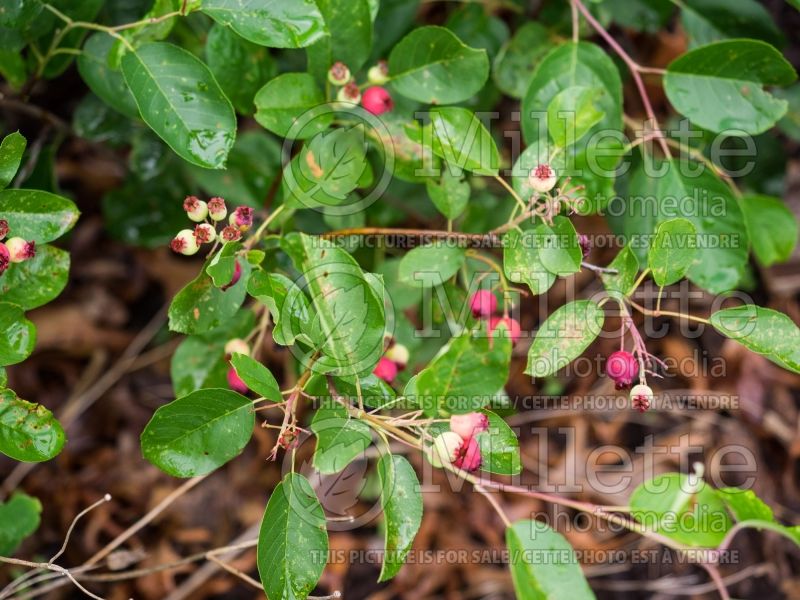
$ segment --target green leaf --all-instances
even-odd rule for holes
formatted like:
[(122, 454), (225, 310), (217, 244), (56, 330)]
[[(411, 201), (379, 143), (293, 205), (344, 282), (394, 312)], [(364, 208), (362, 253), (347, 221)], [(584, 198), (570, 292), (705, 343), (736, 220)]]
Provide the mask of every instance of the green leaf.
[(603, 0), (602, 8), (610, 12), (614, 22), (622, 26), (636, 30), (654, 33), (666, 25), (674, 11), (674, 6), (670, 0)]
[(283, 73), (270, 81), (259, 90), (254, 99), (256, 108), (255, 119), (265, 128), (285, 138), (291, 133), (292, 138), (302, 139), (314, 136), (328, 128), (332, 122), (334, 116), (325, 103), (325, 98), (322, 90), (312, 76), (307, 73)]
[(19, 92), (26, 81), (28, 77), (25, 58), (18, 50), (13, 50), (0, 49), (0, 74), (5, 78), (12, 90)]
[(257, 551), (257, 564), (264, 590), (269, 600), (305, 600), (317, 584), (327, 562), (328, 550), (328, 538), (324, 512), (309, 482), (300, 474), (288, 473), (273, 491), (266, 508), (259, 533)]
[(742, 198), (740, 202), (752, 247), (757, 259), (762, 265), (767, 266), (788, 260), (797, 243), (798, 235), (798, 225), (797, 220), (793, 213), (784, 203), (781, 199), (768, 196), (755, 195)]
[(122, 60), (122, 69), (125, 79), (135, 99), (143, 120), (180, 156), (191, 163), (208, 168), (222, 168), (235, 139), (236, 131), (236, 120), (233, 108), (206, 65), (186, 50), (164, 42), (151, 42), (143, 45), (133, 52), (126, 53)]
[(787, 111), (787, 102), (774, 97), (762, 89), (764, 85), (788, 85), (797, 79), (796, 71), (775, 48), (764, 42), (753, 40), (732, 40), (713, 43), (691, 51), (679, 57), (670, 64), (664, 77), (664, 88), (673, 107), (697, 125), (714, 132), (737, 130), (752, 135), (764, 132), (775, 124)]
[(715, 312), (710, 317), (711, 324), (720, 334), (737, 341), (749, 349), (764, 356), (778, 365), (800, 374), (800, 329), (788, 316), (773, 310), (753, 305), (745, 305)]
[(20, 189), (7, 189), (0, 192), (0, 213), (8, 222), (10, 235), (19, 237), (41, 244), (57, 239), (73, 227), (80, 214), (74, 203), (68, 199), (44, 191)]
[(506, 529), (506, 541), (511, 557), (510, 568), (516, 596), (520, 600), (540, 600), (569, 598), (573, 600), (589, 600), (595, 597), (582, 572), (579, 561), (568, 541), (561, 535), (540, 521), (519, 520)]
[(340, 472), (351, 462), (359, 457), (365, 458), (364, 452), (372, 443), (371, 432), (366, 422), (353, 417), (349, 415), (347, 409), (332, 398), (327, 398), (316, 411), (310, 427), (317, 439), (316, 449), (313, 458), (313, 466), (322, 474), (332, 474)]
[(304, 290), (309, 294), (315, 314), (313, 326), (317, 333), (314, 338), (322, 341), (321, 350), (323, 354), (314, 365), (316, 372), (332, 372), (338, 375), (349, 375), (371, 372), (383, 351), (385, 325), (384, 298), (379, 297), (356, 261), (345, 251), (329, 241), (293, 232), (281, 239), (281, 246), (291, 258), (296, 268), (303, 274), (305, 282)]
[(97, 32), (88, 38), (77, 60), (78, 70), (83, 80), (94, 94), (109, 106), (129, 118), (138, 121), (140, 117), (136, 102), (120, 70), (112, 69), (109, 63), (109, 55), (115, 45), (115, 39), (102, 32)]
[(434, 244), (412, 249), (402, 258), (399, 265), (398, 278), (401, 283), (416, 287), (429, 287), (440, 285), (453, 277), (464, 264), (466, 259), (465, 249), (452, 245)]
[(12, 264), (0, 279), (0, 297), (4, 301), (19, 305), (24, 310), (30, 310), (48, 303), (57, 297), (63, 290), (67, 284), (70, 266), (70, 257), (67, 252), (49, 245), (45, 245), (36, 247), (36, 256), (21, 263)]
[(18, 131), (5, 136), (0, 144), (0, 191), (11, 183), (19, 168), (26, 145), (26, 139)]
[(681, 0), (681, 21), (690, 41), (690, 47), (697, 47), (728, 38), (756, 38), (781, 48), (785, 42), (783, 35), (773, 21), (769, 13), (762, 4), (754, 0), (738, 0), (734, 3), (724, 0)]
[[(10, 389), (0, 389), (0, 452), (16, 460), (24, 462), (40, 462), (50, 460), (61, 452), (65, 442), (65, 434), (60, 424), (50, 411), (44, 407), (21, 399)], [(0, 315), (5, 309), (0, 304)]]
[(283, 187), (286, 206), (294, 208), (310, 208), (339, 206), (347, 201), (351, 192), (361, 185), (362, 179), (370, 170), (366, 155), (366, 140), (363, 128), (358, 125), (347, 128), (337, 128), (318, 134), (305, 144), (302, 151), (284, 168)]
[(456, 167), (482, 175), (497, 176), (500, 163), (498, 149), (489, 132), (472, 111), (459, 107), (433, 108), (430, 113), (432, 132), (432, 149), (434, 153)]
[(680, 218), (665, 220), (659, 224), (648, 255), (648, 264), (656, 284), (662, 287), (676, 282), (684, 277), (692, 265), (696, 254), (697, 233), (693, 224), (686, 219)]
[(231, 28), (244, 38), (258, 45), (279, 48), (300, 48), (308, 46), (323, 37), (326, 33), (325, 25), (322, 15), (313, 0), (202, 0), (200, 9), (220, 24)]
[(173, 299), (168, 312), (170, 330), (187, 334), (200, 334), (216, 328), (234, 315), (241, 306), (245, 298), (251, 267), (247, 261), (240, 261), (242, 273), (240, 279), (236, 284), (224, 291), (215, 286), (211, 277), (206, 274), (205, 269), (192, 281), (183, 288)]
[(540, 255), (540, 250), (543, 238), (537, 228), (521, 231), (513, 229), (506, 234), (503, 239), (503, 266), (506, 277), (511, 281), (517, 283), (526, 283), (534, 295), (538, 295), (547, 291), (554, 283), (556, 276), (544, 267)]
[(604, 113), (596, 107), (596, 101), (604, 92), (603, 88), (595, 87), (571, 86), (559, 92), (549, 103), (547, 109), (547, 116), (548, 132), (556, 147), (564, 148), (575, 143), (588, 133), (593, 127), (603, 119)]
[(404, 563), (421, 523), (423, 512), (423, 503), (420, 491), (420, 484), (413, 468), (403, 456), (386, 454), (380, 457), (378, 464), (378, 472), (381, 483), (381, 505), (383, 509), (385, 521), (384, 534), (384, 560), (378, 582), (388, 581), (396, 575)]
[[(360, 389), (360, 399), (355, 376), (333, 377), (339, 395), (353, 405), (358, 405), (361, 400), (365, 406), (372, 408), (381, 408), (396, 401), (397, 394), (391, 386), (371, 373), (358, 378)], [(313, 396), (321, 397), (330, 396), (326, 376), (315, 375), (310, 378), (305, 390)]]
[(578, 240), (577, 233), (571, 221), (567, 217), (559, 216), (554, 219), (552, 228), (545, 223), (541, 223), (534, 229), (539, 237), (539, 258), (542, 264), (547, 270), (556, 275), (563, 276), (580, 271), (581, 265), (582, 253)]
[(480, 49), (485, 49), (490, 60), (495, 57), (503, 43), (507, 41), (510, 35), (509, 29), (504, 20), (494, 15), (483, 6), (478, 3), (464, 3), (449, 15), (444, 26), (457, 35), (461, 41), (473, 48)]
[(416, 378), (417, 401), (429, 417), (439, 417), (476, 411), (487, 405), (507, 381), (511, 354), (511, 341), (505, 336), (490, 337), (485, 330), (472, 334), (468, 332), (451, 340)]
[(800, 526), (784, 526), (775, 519), (772, 509), (757, 496), (751, 488), (747, 490), (730, 487), (716, 490), (717, 495), (721, 498), (738, 523), (743, 523), (752, 528), (760, 530), (767, 529), (782, 534), (800, 547)]
[(255, 271), (248, 286), (248, 293), (268, 308), (274, 324), (273, 331), (273, 337), (276, 343), (285, 346), (294, 344), (296, 339), (303, 336), (307, 324), (311, 322), (311, 310), (310, 301), (299, 286), (283, 275), (276, 273), (266, 273), (260, 269)]
[(483, 410), (488, 418), (488, 426), (487, 430), (480, 432), (476, 437), (480, 447), (482, 459), (481, 470), (487, 472), (504, 475), (518, 475), (522, 469), (518, 437), (501, 416), (487, 410)]
[(455, 34), (442, 27), (424, 26), (414, 30), (407, 35), (393, 48), (388, 61), (393, 88), (400, 94), (417, 101), (432, 104), (444, 104), (460, 102), (468, 99), (480, 91), (488, 78), (489, 63), (486, 51), (471, 48), (463, 44)]
[(600, 334), (604, 321), (604, 311), (592, 300), (581, 300), (566, 304), (552, 313), (540, 328), (529, 350), (526, 374), (540, 378), (553, 374), (583, 353), (592, 341)]
[(712, 488), (699, 479), (694, 487), (688, 476), (680, 473), (667, 473), (655, 477), (639, 485), (632, 494), (629, 501), (632, 516), (643, 525), (646, 530), (656, 532), (689, 546), (713, 548), (718, 546), (733, 525), (723, 503)]
[(372, 20), (369, 2), (365, 0), (315, 0), (323, 16), (329, 35), (322, 38), (307, 49), (308, 61), (308, 69), (320, 83), (325, 81), (330, 66), (336, 61), (340, 61), (347, 65), (353, 74), (358, 72), (368, 59), (372, 48)]
[(277, 403), (279, 403), (283, 401), (279, 385), (268, 368), (258, 361), (248, 356), (241, 354), (234, 354), (231, 359), (231, 363), (239, 377), (244, 381), (248, 388), (260, 396)]
[(238, 112), (245, 115), (252, 115), (255, 109), (254, 96), (261, 87), (277, 74), (277, 65), (266, 49), (245, 40), (230, 29), (219, 24), (214, 24), (208, 34), (205, 49), (206, 63), (222, 89)]
[(793, 84), (792, 86), (782, 89), (781, 88), (773, 90), (774, 95), (787, 101), (788, 105), (788, 110), (784, 117), (779, 121), (778, 126), (787, 136), (796, 141), (800, 141), (800, 84)]
[(524, 23), (512, 37), (499, 51), (493, 63), (493, 74), (494, 82), (501, 91), (514, 98), (521, 99), (525, 94), (536, 67), (543, 58), (555, 45), (555, 41), (543, 25), (534, 21)]
[(36, 342), (36, 329), (33, 323), (25, 318), (23, 309), (15, 304), (7, 302), (0, 302), (0, 339), (0, 367), (19, 363), (26, 359), (32, 352)]
[(15, 492), (10, 499), (0, 505), (0, 556), (12, 556), (22, 541), (36, 531), (39, 527), (42, 508), (40, 501), (36, 498), (27, 495), (21, 492)]
[(467, 207), (471, 191), (469, 183), (464, 180), (461, 172), (455, 173), (446, 163), (441, 169), (441, 176), (438, 182), (431, 178), (426, 178), (426, 188), (428, 195), (436, 207), (446, 218), (453, 220), (459, 217)]
[(608, 266), (609, 269), (617, 270), (617, 274), (607, 273), (602, 273), (601, 278), (607, 291), (611, 293), (616, 293), (625, 296), (629, 294), (635, 282), (639, 269), (639, 264), (636, 255), (630, 245), (626, 245), (617, 255), (613, 261)]
[(227, 373), (231, 366), (224, 353), (224, 346), (230, 340), (236, 338), (244, 338), (253, 330), (255, 319), (253, 312), (248, 310), (241, 310), (220, 327), (201, 335), (187, 336), (176, 349), (171, 361), (170, 377), (176, 397), (181, 397), (202, 388), (227, 388)]
[(255, 422), (255, 414), (251, 401), (237, 393), (227, 389), (202, 389), (177, 399), (159, 408), (154, 414), (141, 435), (141, 445), (144, 458), (168, 474), (177, 477), (192, 477), (210, 473), (240, 454), (252, 435)]
[(659, 221), (677, 218), (684, 218), (690, 221), (697, 232), (699, 248), (694, 262), (687, 275), (692, 282), (714, 294), (719, 294), (735, 288), (743, 274), (748, 258), (748, 244), (747, 231), (739, 204), (732, 194), (729, 187), (708, 169), (703, 169), (699, 175), (690, 175), (688, 169), (695, 169), (697, 165), (679, 165), (677, 161), (668, 161), (668, 171), (659, 179), (655, 196), (658, 200)]
[(8, 383), (8, 375), (6, 370), (4, 367), (0, 367), (0, 388), (4, 388), (7, 387)]
[[(205, 272), (211, 277), (216, 287), (223, 287), (230, 283), (235, 273), (236, 264), (239, 260), (238, 253), (243, 249), (243, 245), (239, 242), (225, 242), (222, 247), (210, 260), (205, 268)], [(241, 258), (242, 262), (246, 259)]]

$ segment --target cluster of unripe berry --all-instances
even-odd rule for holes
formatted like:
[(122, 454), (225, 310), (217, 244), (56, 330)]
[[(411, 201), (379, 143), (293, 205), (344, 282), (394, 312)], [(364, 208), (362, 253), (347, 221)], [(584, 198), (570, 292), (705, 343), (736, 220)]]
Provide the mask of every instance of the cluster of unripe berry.
[[(187, 196), (184, 201), (183, 207), (191, 221), (197, 223), (194, 229), (183, 229), (174, 237), (170, 244), (173, 251), (186, 255), (193, 255), (197, 253), (201, 245), (215, 242), (219, 240), (223, 243), (237, 241), (241, 238), (243, 233), (250, 229), (253, 223), (254, 212), (252, 208), (245, 206), (238, 207), (229, 215), (225, 200), (219, 197), (213, 197), (207, 202), (201, 200), (195, 196)], [(216, 227), (228, 217), (228, 224), (218, 232)]]
[(352, 78), (350, 70), (344, 63), (337, 61), (330, 68), (328, 72), (328, 80), (331, 84), (340, 88), (337, 93), (337, 101), (342, 103), (361, 104), (365, 110), (375, 115), (379, 115), (391, 111), (394, 106), (391, 96), (387, 90), (382, 86), (389, 81), (387, 61), (380, 61), (368, 70), (368, 80), (371, 85), (362, 92), (359, 86)]
[(5, 240), (10, 230), (7, 220), (0, 219), (0, 276), (4, 273), (11, 263), (19, 263), (35, 257), (36, 252), (35, 247), (35, 242), (31, 241), (27, 241), (20, 237), (12, 237)]
[(498, 304), (497, 299), (494, 293), (488, 290), (478, 290), (470, 297), (470, 309), (474, 317), (487, 320), (487, 326), (490, 334), (492, 334), (500, 327), (504, 328), (514, 345), (518, 342), (521, 336), (521, 327), (519, 322), (515, 319), (508, 316), (499, 316), (495, 314), (497, 310)]
[(482, 465), (482, 458), (479, 444), (475, 436), (488, 429), (488, 419), (485, 414), (476, 412), (459, 415), (452, 415), (449, 420), (450, 431), (444, 432), (435, 437), (432, 444), (425, 449), (429, 462), (434, 466), (440, 468), (446, 464), (451, 464), (455, 467), (470, 472), (476, 471)]
[(379, 360), (373, 372), (373, 374), (387, 383), (393, 383), (399, 372), (404, 369), (408, 363), (410, 357), (408, 349), (404, 345), (391, 341), (389, 347), (384, 354)]
[(614, 381), (616, 389), (619, 390), (631, 388), (630, 397), (633, 408), (642, 412), (648, 409), (654, 396), (652, 389), (648, 386), (642, 383), (636, 385), (630, 388), (639, 371), (639, 363), (633, 354), (622, 349), (611, 354), (606, 362), (605, 368), (607, 376)]

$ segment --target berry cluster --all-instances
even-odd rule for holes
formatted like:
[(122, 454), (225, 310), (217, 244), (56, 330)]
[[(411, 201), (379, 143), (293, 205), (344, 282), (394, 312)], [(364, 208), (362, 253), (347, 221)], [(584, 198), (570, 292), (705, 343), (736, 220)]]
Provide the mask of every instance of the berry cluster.
[(35, 257), (36, 253), (35, 242), (31, 241), (27, 241), (20, 237), (12, 237), (3, 242), (10, 230), (7, 220), (0, 219), (0, 276), (6, 271), (11, 263), (19, 263)]
[(482, 413), (475, 412), (461, 415), (452, 415), (449, 422), (450, 431), (441, 433), (435, 437), (432, 445), (428, 447), (427, 452), (430, 463), (437, 467), (442, 467), (445, 462), (465, 471), (473, 472), (480, 468), (482, 461), (481, 451), (476, 436), (488, 428), (488, 417)]
[[(616, 390), (629, 389), (640, 370), (639, 363), (633, 353), (621, 350), (611, 354), (606, 362), (605, 368), (607, 376), (614, 381)], [(641, 412), (648, 410), (654, 397), (652, 389), (644, 383), (644, 379), (641, 379), (642, 383), (634, 385), (630, 392), (631, 407)]]
[(511, 338), (512, 344), (516, 345), (521, 336), (521, 327), (519, 322), (515, 319), (508, 316), (500, 316), (493, 314), (497, 311), (498, 305), (497, 298), (493, 292), (488, 290), (479, 290), (474, 293), (470, 299), (470, 309), (473, 315), (477, 318), (486, 319), (489, 332), (493, 334), (501, 326), (505, 331), (505, 335)]
[[(237, 207), (229, 216), (225, 200), (219, 197), (213, 197), (207, 202), (201, 200), (195, 196), (187, 196), (184, 201), (183, 207), (191, 221), (197, 223), (194, 230), (188, 229), (181, 230), (173, 239), (170, 244), (173, 251), (188, 256), (196, 254), (201, 245), (220, 241), (224, 243), (237, 241), (241, 238), (243, 233), (250, 229), (253, 223), (254, 212), (252, 208), (244, 206)], [(216, 226), (228, 216), (228, 224), (218, 232)]]
[(373, 371), (374, 375), (390, 384), (394, 381), (400, 371), (404, 369), (408, 363), (410, 357), (408, 349), (404, 345), (391, 341), (389, 347), (381, 358)]
[(337, 101), (342, 103), (361, 104), (365, 110), (375, 115), (379, 115), (391, 111), (394, 106), (392, 98), (388, 91), (382, 86), (389, 81), (387, 62), (382, 60), (368, 70), (368, 82), (373, 85), (366, 88), (362, 95), (360, 86), (353, 80), (350, 70), (344, 63), (337, 61), (330, 68), (328, 74), (328, 80), (333, 86), (341, 86), (337, 93)]

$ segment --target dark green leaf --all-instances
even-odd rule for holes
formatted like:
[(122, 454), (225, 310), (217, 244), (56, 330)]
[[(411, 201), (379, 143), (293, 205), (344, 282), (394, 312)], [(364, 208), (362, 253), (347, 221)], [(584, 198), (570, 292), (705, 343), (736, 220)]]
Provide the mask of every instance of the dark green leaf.
[(740, 202), (747, 228), (749, 238), (758, 261), (765, 266), (788, 260), (797, 243), (798, 235), (798, 227), (797, 220), (793, 213), (781, 199), (767, 196), (745, 196)]
[[(46, 407), (19, 399), (12, 390), (4, 389), (0, 391), (0, 452), (16, 460), (24, 462), (40, 462), (49, 460), (59, 454), (65, 443), (65, 435), (60, 423)], [(6, 309), (0, 305), (0, 313)]]
[(133, 96), (121, 72), (110, 67), (109, 62), (109, 54), (114, 46), (115, 39), (101, 31), (92, 35), (85, 43), (81, 53), (77, 60), (78, 70), (83, 80), (92, 91), (109, 106), (131, 119), (139, 120), (139, 111)]
[(447, 28), (457, 35), (459, 39), (473, 48), (486, 50), (490, 60), (494, 58), (503, 44), (508, 40), (510, 34), (507, 24), (478, 3), (465, 3), (450, 14), (445, 24)]
[(10, 184), (17, 172), (26, 146), (26, 139), (18, 131), (5, 136), (0, 144), (0, 190), (6, 187)]
[(236, 133), (236, 121), (233, 108), (206, 65), (186, 50), (165, 42), (151, 42), (141, 46), (134, 52), (127, 52), (122, 60), (122, 71), (144, 120), (178, 155), (191, 163), (210, 168), (223, 168), (228, 154), (233, 145)]
[(270, 371), (263, 364), (248, 356), (241, 354), (234, 354), (231, 359), (231, 363), (239, 376), (247, 386), (251, 390), (260, 396), (277, 403), (282, 402), (283, 399), (281, 394), (279, 385)]
[(426, 189), (429, 196), (436, 207), (444, 216), (451, 220), (458, 218), (466, 208), (470, 194), (470, 186), (468, 182), (464, 181), (461, 173), (455, 173), (447, 164), (442, 167), (440, 181), (430, 178), (426, 179)]
[(610, 12), (613, 20), (621, 26), (634, 29), (639, 31), (656, 32), (667, 24), (675, 9), (673, 3), (669, 0), (603, 0), (602, 8)]
[(0, 297), (3, 301), (17, 304), (24, 310), (30, 310), (48, 303), (57, 297), (63, 290), (67, 284), (70, 265), (70, 257), (67, 252), (49, 245), (36, 247), (36, 256), (21, 263), (12, 264), (0, 279)]
[(329, 398), (316, 411), (310, 427), (317, 439), (316, 449), (313, 458), (313, 465), (320, 473), (327, 474), (338, 473), (354, 460), (359, 457), (366, 458), (363, 453), (370, 446), (372, 441), (370, 429), (366, 422), (350, 416), (346, 408), (333, 399)]
[(680, 3), (682, 24), (688, 35), (691, 47), (701, 46), (728, 38), (756, 38), (781, 48), (786, 40), (773, 21), (769, 13), (763, 5), (755, 0), (738, 0), (734, 3), (727, 0), (684, 0)]
[(251, 401), (237, 393), (227, 389), (203, 389), (191, 393), (159, 408), (154, 414), (141, 435), (141, 445), (144, 458), (168, 474), (177, 477), (193, 477), (209, 473), (240, 454), (252, 435), (255, 419), (255, 414)]
[(535, 68), (546, 54), (554, 47), (555, 41), (545, 27), (540, 23), (532, 21), (524, 24), (516, 31), (511, 39), (500, 50), (495, 58), (493, 65), (493, 74), (494, 80), (499, 89), (510, 96), (520, 99), (524, 96), (527, 90)]
[(7, 189), (0, 192), (0, 213), (8, 222), (10, 235), (20, 237), (41, 244), (57, 239), (73, 227), (80, 214), (73, 202), (65, 198), (44, 191), (20, 189)]
[(601, 87), (570, 86), (561, 91), (548, 103), (547, 114), (548, 134), (557, 148), (564, 148), (575, 143), (590, 131), (592, 127), (603, 119), (604, 113), (596, 107), (597, 99), (605, 92)]
[(23, 361), (32, 353), (36, 339), (36, 328), (32, 322), (26, 319), (22, 308), (17, 305), (6, 302), (0, 302), (0, 341), (0, 366), (12, 365)]
[(413, 468), (405, 458), (397, 455), (384, 454), (378, 462), (378, 472), (381, 482), (381, 503), (385, 518), (384, 537), (384, 560), (378, 582), (387, 581), (395, 576), (404, 563), (421, 523), (423, 512), (423, 505), (419, 482)]
[(15, 492), (10, 499), (0, 505), (0, 556), (12, 556), (22, 541), (36, 531), (39, 527), (42, 508), (40, 501), (36, 498), (27, 495), (21, 492)]
[(368, 0), (315, 0), (324, 19), (329, 35), (322, 38), (307, 48), (308, 62), (308, 70), (321, 82), (325, 81), (330, 66), (336, 61), (342, 61), (354, 74), (365, 64), (372, 50), (372, 15)]

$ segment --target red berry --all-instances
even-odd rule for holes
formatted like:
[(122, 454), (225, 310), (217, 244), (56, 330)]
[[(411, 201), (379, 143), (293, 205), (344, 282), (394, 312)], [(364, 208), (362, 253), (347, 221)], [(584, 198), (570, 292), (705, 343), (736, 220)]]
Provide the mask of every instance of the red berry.
[(228, 385), (232, 390), (237, 392), (241, 394), (246, 394), (249, 390), (249, 389), (242, 379), (238, 375), (233, 367), (230, 367), (227, 373), (227, 379)]
[(488, 324), (489, 332), (493, 334), (498, 327), (502, 326), (505, 330), (500, 334), (510, 338), (515, 346), (521, 336), (521, 327), (518, 321), (510, 317), (499, 317), (495, 316), (490, 318)]
[(241, 266), (238, 259), (235, 262), (233, 275), (229, 283), (226, 284), (220, 288), (223, 292), (230, 288), (234, 286), (239, 280), (241, 276)]
[(2, 275), (8, 267), (10, 263), (10, 253), (6, 245), (0, 242), (0, 275)]
[(379, 86), (375, 86), (366, 89), (363, 94), (362, 99), (362, 106), (369, 112), (375, 115), (379, 115), (392, 110), (394, 106), (391, 96), (385, 88)]
[(3, 219), (0, 219), (0, 240), (4, 239), (8, 233), (9, 231), (9, 226), (7, 220)]
[(615, 382), (616, 389), (622, 389), (630, 387), (638, 372), (639, 367), (638, 362), (632, 354), (626, 351), (616, 351), (609, 356), (605, 367), (607, 376)]
[(485, 414), (477, 412), (473, 412), (468, 414), (452, 415), (449, 423), (451, 431), (455, 432), (463, 439), (468, 439), (481, 432), (487, 430), (488, 426), (488, 418)]
[(478, 317), (487, 318), (493, 314), (497, 308), (497, 300), (495, 294), (488, 290), (477, 290), (472, 296), (470, 300), (470, 306), (473, 316)]
[(472, 437), (463, 441), (456, 453), (456, 457), (453, 463), (454, 466), (469, 472), (473, 472), (479, 469), (482, 463), (482, 458), (480, 448), (474, 437)]
[(397, 376), (398, 372), (398, 368), (397, 365), (386, 357), (381, 357), (373, 372), (374, 375), (388, 383), (392, 383)]

